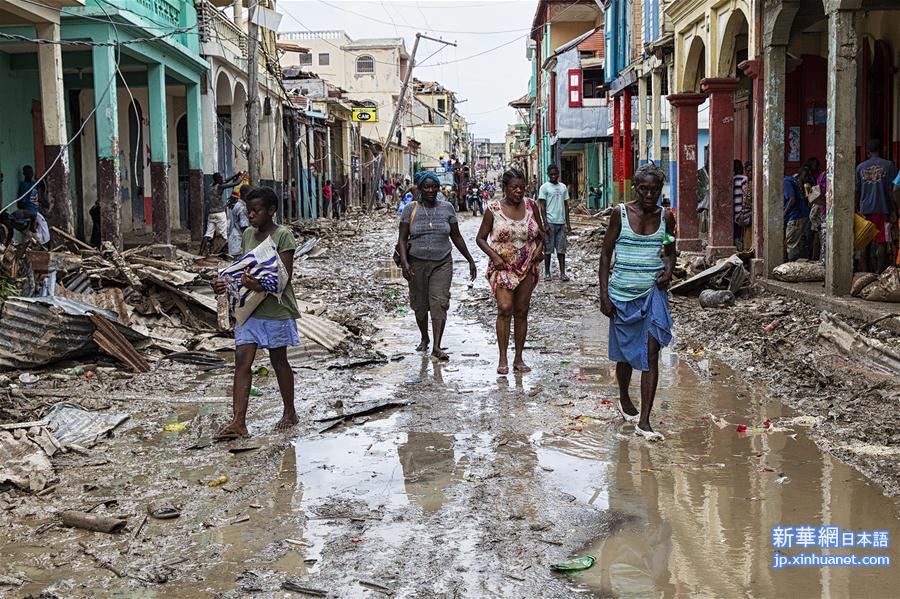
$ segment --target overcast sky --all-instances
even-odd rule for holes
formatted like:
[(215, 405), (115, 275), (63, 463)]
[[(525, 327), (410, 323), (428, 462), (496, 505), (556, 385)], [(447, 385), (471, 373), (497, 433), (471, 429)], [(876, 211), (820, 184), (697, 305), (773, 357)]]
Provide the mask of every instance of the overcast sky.
[[(457, 93), (458, 97), (468, 101), (459, 105), (459, 110), (473, 126), (476, 137), (489, 137), (494, 141), (502, 141), (508, 123), (515, 122), (516, 114), (507, 104), (527, 92), (530, 67), (525, 53), (526, 40), (536, 6), (536, 0), (364, 0), (283, 0), (277, 4), (279, 11), (285, 13), (280, 31), (296, 31), (344, 29), (352, 39), (367, 37), (404, 37), (410, 53), (417, 32), (457, 43), (458, 47), (447, 47), (428, 59), (442, 45), (425, 39), (420, 43), (414, 77), (424, 80), (436, 80)], [(486, 53), (473, 58), (467, 58), (482, 52)]]

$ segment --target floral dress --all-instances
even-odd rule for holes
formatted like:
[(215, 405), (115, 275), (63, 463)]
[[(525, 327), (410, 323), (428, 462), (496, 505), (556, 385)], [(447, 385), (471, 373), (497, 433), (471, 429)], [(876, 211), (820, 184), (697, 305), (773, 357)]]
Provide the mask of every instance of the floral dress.
[(496, 295), (498, 287), (513, 290), (531, 273), (536, 284), (539, 278), (540, 264), (538, 253), (543, 236), (535, 214), (535, 204), (531, 199), (525, 199), (526, 214), (522, 220), (514, 220), (504, 215), (499, 201), (492, 202), (487, 208), (493, 213), (493, 227), (488, 241), (490, 246), (503, 260), (507, 265), (506, 270), (497, 270), (491, 261), (488, 266), (487, 275), (492, 291)]

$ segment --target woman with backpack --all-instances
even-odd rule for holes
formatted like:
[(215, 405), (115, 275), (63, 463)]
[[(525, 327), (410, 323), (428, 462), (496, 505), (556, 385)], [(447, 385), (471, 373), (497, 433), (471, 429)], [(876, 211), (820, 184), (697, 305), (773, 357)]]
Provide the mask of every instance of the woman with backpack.
[[(460, 232), (455, 210), (452, 204), (437, 198), (440, 182), (436, 174), (430, 171), (421, 171), (415, 175), (415, 185), (419, 192), (418, 201), (409, 203), (401, 213), (397, 251), (404, 278), (409, 282), (410, 303), (421, 335), (421, 342), (415, 351), (427, 351), (431, 345), (431, 358), (442, 361), (449, 361), (449, 355), (440, 347), (445, 327), (453, 272), (452, 243), (468, 262), (470, 278), (474, 281), (477, 272), (475, 263)], [(433, 338), (433, 346), (429, 337), (428, 324), (430, 314)]]

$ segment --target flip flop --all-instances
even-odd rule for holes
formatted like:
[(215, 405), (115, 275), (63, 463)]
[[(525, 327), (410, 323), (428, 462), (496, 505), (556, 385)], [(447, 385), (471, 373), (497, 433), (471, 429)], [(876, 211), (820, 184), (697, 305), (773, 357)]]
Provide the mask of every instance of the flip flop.
[(508, 375), (509, 373), (509, 368), (506, 366), (499, 366), (497, 369), (497, 374), (502, 375)]
[(528, 373), (532, 371), (532, 369), (526, 365), (514, 365), (514, 370), (515, 372), (524, 373)]
[(615, 402), (619, 413), (626, 422), (631, 423), (636, 423), (639, 419), (639, 414), (634, 415), (630, 415), (625, 412), (622, 406), (621, 401), (618, 397)]
[(446, 352), (439, 350), (438, 354), (432, 353), (431, 356), (432, 358), (439, 361), (445, 362), (450, 360), (450, 356)]
[(181, 514), (180, 510), (173, 505), (167, 502), (155, 502), (148, 505), (148, 514), (153, 518), (162, 520), (178, 518)]
[(238, 439), (249, 438), (250, 434), (242, 434), (235, 431), (231, 429), (225, 429), (227, 430), (220, 431), (213, 436), (213, 441), (216, 442), (232, 441)]

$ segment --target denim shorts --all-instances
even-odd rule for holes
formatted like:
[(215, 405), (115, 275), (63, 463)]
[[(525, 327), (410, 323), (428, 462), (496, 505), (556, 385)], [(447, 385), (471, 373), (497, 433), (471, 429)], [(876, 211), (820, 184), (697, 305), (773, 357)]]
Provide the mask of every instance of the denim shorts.
[(292, 319), (282, 320), (273, 320), (250, 317), (242, 324), (235, 324), (235, 346), (254, 344), (261, 349), (273, 349), (291, 346), (300, 346), (300, 341), (296, 326), (296, 321)]
[(560, 224), (548, 223), (549, 235), (545, 235), (545, 253), (549, 255), (553, 253), (560, 254), (565, 254), (567, 247), (567, 233), (565, 224)]

